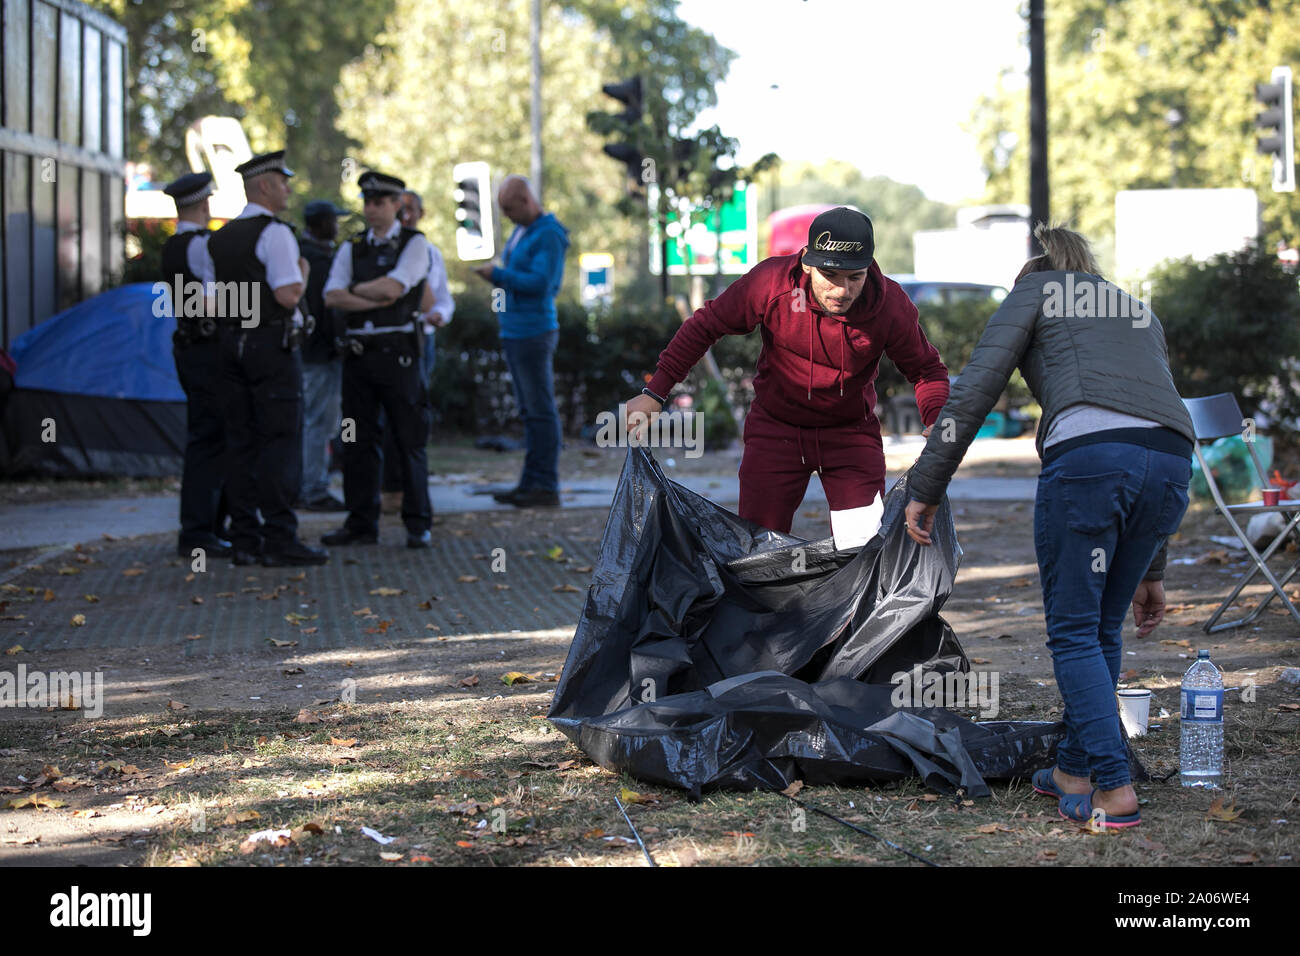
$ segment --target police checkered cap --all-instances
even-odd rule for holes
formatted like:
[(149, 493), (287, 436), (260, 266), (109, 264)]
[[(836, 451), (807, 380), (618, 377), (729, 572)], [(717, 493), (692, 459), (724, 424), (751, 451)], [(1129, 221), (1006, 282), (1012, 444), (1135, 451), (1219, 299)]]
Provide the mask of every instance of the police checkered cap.
[(185, 207), (196, 204), (212, 194), (212, 174), (205, 172), (194, 172), (179, 177), (164, 188), (165, 193), (173, 198), (177, 208)]
[(372, 170), (361, 175), (358, 180), (358, 185), (363, 194), (401, 194), (407, 186), (404, 181), (396, 177), (377, 172)]
[(268, 172), (279, 172), (286, 176), (292, 177), (295, 173), (284, 164), (285, 150), (280, 150), (254, 156), (249, 160), (235, 168), (245, 180)]

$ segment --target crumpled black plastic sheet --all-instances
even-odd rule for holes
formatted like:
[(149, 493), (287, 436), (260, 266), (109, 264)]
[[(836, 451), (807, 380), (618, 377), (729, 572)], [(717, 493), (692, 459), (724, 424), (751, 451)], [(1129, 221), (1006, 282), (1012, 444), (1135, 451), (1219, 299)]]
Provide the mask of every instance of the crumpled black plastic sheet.
[(710, 788), (783, 789), (798, 778), (811, 783), (870, 784), (917, 774), (934, 789), (988, 795), (987, 780), (1023, 777), (1052, 762), (1064, 727), (1057, 722), (970, 721), (942, 708), (894, 707), (892, 676), (920, 664), (924, 673), (967, 672), (970, 664), (940, 610), (952, 589), (961, 553), (946, 499), (936, 515), (931, 548), (914, 544), (903, 529), (907, 475), (886, 495), (882, 530), (861, 549), (837, 552), (832, 539), (808, 541), (755, 526), (665, 477), (646, 448), (631, 448), (615, 494), (588, 597), (549, 712), (552, 722), (600, 765), (649, 782), (683, 788), (696, 796)]

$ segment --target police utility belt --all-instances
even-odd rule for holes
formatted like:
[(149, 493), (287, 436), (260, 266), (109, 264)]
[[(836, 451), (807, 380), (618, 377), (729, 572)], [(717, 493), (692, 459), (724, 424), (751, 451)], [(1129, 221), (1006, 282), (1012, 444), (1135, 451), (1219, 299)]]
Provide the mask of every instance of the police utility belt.
[(217, 319), (205, 316), (203, 317), (178, 317), (176, 331), (174, 337), (174, 345), (186, 346), (216, 339), (218, 328)]
[(361, 326), (348, 328), (336, 344), (340, 352), (357, 356), (361, 355), (368, 351), (390, 351), (401, 350), (402, 345), (409, 343), (414, 344), (417, 356), (420, 352), (420, 323), (414, 320), (403, 325), (393, 326), (376, 326), (368, 320)]
[(260, 320), (256, 325), (246, 326), (243, 319), (235, 318), (218, 320), (219, 327), (229, 334), (254, 333), (270, 332), (279, 335), (281, 348), (289, 351), (301, 347), (315, 329), (316, 321), (310, 314), (302, 315), (303, 322), (299, 324), (294, 320), (302, 312), (296, 311), (288, 315)]

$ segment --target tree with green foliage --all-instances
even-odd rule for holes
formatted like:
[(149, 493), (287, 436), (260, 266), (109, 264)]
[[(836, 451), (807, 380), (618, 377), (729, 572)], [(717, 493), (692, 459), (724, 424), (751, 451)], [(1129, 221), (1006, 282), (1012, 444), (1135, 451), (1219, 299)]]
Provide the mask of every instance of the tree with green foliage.
[(321, 4), (312, 0), (90, 0), (90, 5), (110, 14), (128, 29), (128, 87), (131, 138), (128, 157), (152, 162), (165, 178), (189, 169), (183, 148), (187, 126), (204, 115), (231, 115), (240, 119), (254, 152), (285, 147), (297, 176), (293, 189), (299, 204), (314, 196), (338, 199), (343, 164), (359, 145), (336, 126), (339, 111), (335, 90), (342, 67), (363, 54), (393, 7), (393, 0), (357, 0), (344, 5)]
[[(420, 226), (443, 250), (454, 249), (455, 222), (451, 219), (451, 166), (460, 161), (487, 159), (496, 174), (528, 172), (530, 103), (529, 2), (518, 0), (495, 5), (466, 4), (454, 0), (398, 0), (374, 46), (344, 70), (339, 87), (342, 130), (365, 146), (357, 153), (361, 162), (400, 175), (425, 194), (427, 216)], [(602, 139), (587, 126), (586, 116), (609, 105), (601, 85), (636, 72), (670, 92), (671, 102), (658, 105), (675, 124), (687, 123), (714, 100), (713, 88), (727, 68), (711, 37), (677, 19), (674, 0), (635, 0), (617, 3), (578, 0), (544, 5), (542, 31), (543, 86), (544, 204), (571, 230), (573, 251), (609, 251), (617, 255), (616, 272), (624, 289), (637, 261), (642, 224), (611, 214), (625, 192), (624, 169), (601, 151)], [(464, 269), (447, 255), (453, 275), (464, 276)], [(569, 255), (570, 268), (576, 269), (577, 255)]]
[(1187, 259), (1164, 263), (1152, 276), (1152, 307), (1164, 328), (1172, 371), (1180, 394), (1191, 398), (1232, 391), (1238, 397), (1245, 412), (1252, 415), (1264, 407), (1279, 424), (1288, 426), (1300, 417), (1300, 304), (1296, 275), (1282, 268), (1268, 243), (1258, 242), (1237, 252), (1216, 256), (1205, 262)]
[[(1300, 208), (1293, 194), (1272, 192), (1268, 159), (1256, 154), (1254, 85), (1268, 81), (1273, 66), (1300, 62), (1300, 6), (1257, 0), (1125, 0), (1049, 0), (1046, 7), (1048, 139), (1052, 215), (1091, 237), (1104, 264), (1112, 258), (1115, 193), (1126, 189), (1251, 187), (1259, 193), (1264, 239), (1294, 244), (1300, 236)], [(972, 122), (988, 177), (986, 197), (989, 202), (1028, 202), (1028, 96), (1024, 78), (1007, 71), (995, 92), (979, 101)]]

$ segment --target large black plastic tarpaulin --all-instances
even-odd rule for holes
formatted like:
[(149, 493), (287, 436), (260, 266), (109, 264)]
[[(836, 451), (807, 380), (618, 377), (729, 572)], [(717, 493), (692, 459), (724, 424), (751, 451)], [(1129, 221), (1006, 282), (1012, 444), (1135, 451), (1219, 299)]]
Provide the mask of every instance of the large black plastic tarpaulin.
[(1053, 722), (970, 721), (940, 707), (894, 707), (894, 676), (920, 665), (923, 673), (967, 672), (970, 664), (940, 610), (951, 591), (961, 553), (946, 500), (936, 516), (933, 547), (919, 547), (905, 534), (906, 475), (887, 494), (880, 533), (860, 549), (837, 552), (832, 539), (809, 541), (756, 526), (668, 479), (644, 448), (631, 448), (618, 484), (589, 593), (549, 714), (555, 725), (602, 766), (651, 782), (684, 788), (695, 795), (714, 787), (783, 789), (798, 778), (809, 782), (876, 783), (918, 774), (935, 789), (987, 795), (987, 780), (1020, 777), (1051, 763), (1063, 727)]

